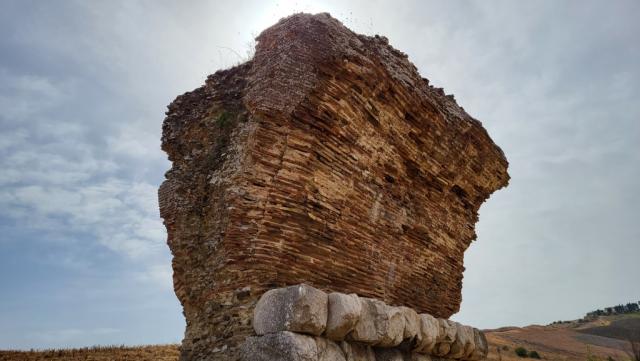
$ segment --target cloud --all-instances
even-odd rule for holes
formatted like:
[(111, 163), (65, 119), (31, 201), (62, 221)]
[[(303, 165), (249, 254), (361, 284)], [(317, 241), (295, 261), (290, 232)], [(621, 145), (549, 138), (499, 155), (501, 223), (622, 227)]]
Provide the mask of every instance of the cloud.
[[(0, 167), (4, 170), (0, 175), (0, 216), (16, 227), (37, 230), (42, 236), (41, 241), (72, 245), (78, 242), (90, 242), (142, 264), (147, 264), (151, 272), (157, 269), (159, 261), (166, 261), (165, 233), (157, 211), (156, 186), (145, 180), (135, 180), (136, 173), (130, 171), (134, 164), (146, 161), (153, 165), (164, 160), (159, 153), (149, 151), (152, 136), (138, 125), (125, 132), (126, 124), (118, 127), (103, 127), (99, 119), (78, 122), (79, 113), (69, 115), (54, 110), (77, 106), (77, 99), (81, 99), (82, 90), (70, 85), (73, 81), (55, 81), (48, 77), (11, 73), (4, 69), (0, 73), (0, 102), (5, 108), (0, 117), (0, 124), (7, 132), (0, 133)], [(100, 127), (105, 141), (96, 141), (95, 134)], [(156, 276), (146, 280), (167, 284)], [(113, 148), (106, 151), (101, 148), (101, 143)], [(159, 147), (157, 137), (152, 148)], [(59, 261), (70, 264), (67, 258)], [(16, 241), (9, 238), (3, 242)]]
[(5, 68), (0, 68), (0, 108), (2, 108), (2, 116), (15, 121), (21, 121), (40, 112), (45, 111), (58, 104), (67, 96), (66, 89), (70, 84), (54, 84), (51, 80), (46, 77), (28, 74), (15, 75), (10, 72)]
[(38, 332), (31, 335), (40, 345), (55, 344), (63, 344), (74, 343), (80, 338), (89, 340), (92, 338), (96, 339), (103, 336), (116, 334), (122, 331), (121, 330), (112, 328), (103, 328), (81, 329), (72, 328), (70, 329), (66, 329), (50, 330), (42, 332)]
[(1, 199), (3, 209), (0, 213), (20, 221), (30, 220), (25, 225), (44, 231), (54, 231), (68, 235), (76, 233), (92, 234), (99, 243), (111, 250), (135, 259), (144, 257), (157, 252), (159, 247), (164, 247), (165, 236), (155, 202), (151, 199), (155, 193), (155, 187), (145, 183), (131, 183), (111, 178), (88, 185), (69, 184), (65, 185), (53, 184), (17, 186), (9, 190)]
[[(23, 305), (24, 301), (42, 298), (26, 291), (22, 300), (0, 299), (0, 306), (14, 306), (13, 311), (0, 312), (4, 319), (20, 313), (0, 334), (20, 346), (34, 345), (32, 339), (12, 337), (18, 324), (32, 325), (20, 335), (32, 335), (37, 328), (57, 346), (91, 342), (80, 334), (94, 335), (90, 326), (70, 323), (61, 328), (54, 316), (66, 307), (70, 319), (83, 305), (103, 300), (110, 321), (122, 315), (116, 326), (102, 320), (89, 308), (82, 314), (87, 322), (123, 330), (119, 336), (100, 340), (132, 340), (145, 333), (148, 342), (163, 329), (168, 340), (180, 337), (182, 323), (168, 328), (158, 315), (181, 315), (171, 288), (170, 258), (157, 208), (156, 189), (169, 165), (159, 143), (164, 107), (177, 95), (201, 85), (207, 74), (237, 63), (254, 36), (281, 17), (296, 11), (329, 11), (358, 32), (384, 34), (396, 48), (406, 52), (424, 76), (453, 95), (470, 114), (479, 118), (510, 161), (511, 186), (494, 194), (483, 207), (477, 228), (479, 237), (466, 254), (462, 309), (455, 319), (483, 328), (576, 317), (591, 309), (640, 297), (631, 285), (640, 266), (633, 257), (640, 252), (636, 225), (640, 196), (636, 183), (640, 176), (640, 72), (636, 63), (640, 59), (638, 1), (619, 1), (615, 3), (538, 1), (529, 3), (471, 1), (466, 3), (419, 1), (396, 4), (378, 1), (271, 2), (243, 1), (231, 4), (195, 1), (188, 5), (143, 1), (131, 2), (8, 2), (0, 16), (0, 164), (0, 264), (13, 266), (5, 272), (10, 296), (37, 284), (26, 251), (31, 249), (45, 266), (42, 271), (56, 296), (71, 294), (82, 301), (76, 304), (66, 298), (53, 313), (49, 308), (39, 324), (29, 324), (33, 312), (51, 305)], [(157, 321), (152, 330), (137, 328)], [(66, 280), (60, 269), (73, 271)], [(147, 306), (154, 300), (162, 306)]]
[(146, 269), (141, 272), (137, 273), (136, 279), (144, 283), (149, 283), (157, 285), (163, 289), (168, 290), (173, 290), (172, 274), (172, 270), (169, 264), (165, 263), (166, 264), (158, 264), (153, 266)]

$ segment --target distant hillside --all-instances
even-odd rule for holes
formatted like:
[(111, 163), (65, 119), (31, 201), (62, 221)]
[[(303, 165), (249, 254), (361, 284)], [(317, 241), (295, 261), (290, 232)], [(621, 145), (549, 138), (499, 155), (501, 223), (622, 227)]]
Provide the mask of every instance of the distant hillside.
[(640, 341), (640, 312), (604, 316), (598, 316), (580, 320), (559, 322), (547, 326), (507, 327), (486, 331), (490, 347), (489, 359), (507, 361), (523, 360), (515, 354), (516, 347), (523, 347), (529, 351), (534, 350), (544, 359), (551, 360), (593, 360), (597, 359), (606, 360), (610, 357), (617, 361), (630, 359), (630, 348), (628, 339), (630, 338)]
[(583, 333), (606, 337), (615, 338), (626, 341), (630, 339), (636, 340), (640, 340), (640, 312), (628, 315), (613, 317), (604, 324), (598, 326), (587, 328), (577, 330)]
[(640, 312), (640, 301), (638, 302), (632, 302), (625, 304), (620, 304), (615, 306), (605, 307), (604, 309), (600, 309), (587, 313), (584, 319), (594, 319), (600, 316), (611, 315), (626, 314), (630, 314)]

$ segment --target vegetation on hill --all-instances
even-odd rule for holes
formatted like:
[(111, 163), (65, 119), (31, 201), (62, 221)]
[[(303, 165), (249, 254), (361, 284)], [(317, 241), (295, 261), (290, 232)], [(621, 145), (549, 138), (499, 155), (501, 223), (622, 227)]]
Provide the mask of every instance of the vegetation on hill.
[(517, 356), (525, 358), (528, 357), (528, 352), (524, 347), (520, 346), (514, 350)]
[[(525, 348), (521, 346), (517, 347), (516, 347), (514, 351), (517, 356), (521, 358), (527, 358), (527, 357), (535, 359), (541, 359), (540, 355), (537, 351), (533, 350), (529, 351)], [(504, 348), (506, 346), (503, 346), (503, 350)]]
[(624, 305), (622, 304), (616, 306), (606, 307), (604, 309), (600, 309), (586, 313), (585, 319), (592, 319), (600, 316), (620, 314), (636, 313), (640, 311), (640, 301), (636, 302), (631, 302)]
[(530, 351), (528, 356), (531, 358), (538, 359), (540, 359), (541, 358), (538, 352), (534, 350), (532, 351)]
[(585, 323), (596, 319), (601, 316), (625, 315), (630, 314), (636, 314), (640, 315), (640, 301), (636, 302), (630, 302), (626, 304), (620, 304), (616, 306), (607, 307), (586, 313), (584, 317), (580, 319), (572, 321), (566, 321), (560, 320), (552, 322), (551, 325), (558, 325), (576, 322), (581, 323)]

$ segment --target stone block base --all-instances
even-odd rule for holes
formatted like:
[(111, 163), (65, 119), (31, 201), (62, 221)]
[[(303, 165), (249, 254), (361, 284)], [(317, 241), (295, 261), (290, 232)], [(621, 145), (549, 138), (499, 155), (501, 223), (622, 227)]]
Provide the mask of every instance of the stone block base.
[(242, 361), (425, 361), (440, 360), (477, 361), (485, 359), (487, 354), (487, 342), (481, 331), (449, 320), (435, 318), (427, 314), (420, 314), (407, 307), (390, 306), (379, 300), (337, 293), (327, 294), (306, 284), (267, 291), (257, 303), (254, 313), (253, 325), (257, 336), (248, 337), (239, 351)]

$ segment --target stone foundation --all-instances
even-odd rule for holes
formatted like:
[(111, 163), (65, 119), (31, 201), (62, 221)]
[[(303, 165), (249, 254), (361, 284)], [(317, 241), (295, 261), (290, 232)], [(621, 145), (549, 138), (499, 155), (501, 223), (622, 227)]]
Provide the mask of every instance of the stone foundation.
[(399, 361), (419, 361), (437, 359), (476, 361), (485, 359), (487, 354), (487, 342), (482, 332), (477, 329), (444, 319), (439, 319), (425, 313), (420, 314), (408, 307), (390, 306), (377, 299), (359, 297), (355, 294), (327, 293), (307, 285), (303, 284), (271, 290), (262, 295), (254, 310), (253, 327), (257, 336), (248, 337), (240, 348), (241, 359), (245, 361)]

